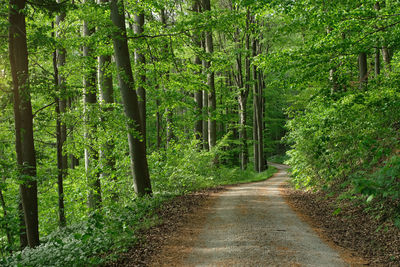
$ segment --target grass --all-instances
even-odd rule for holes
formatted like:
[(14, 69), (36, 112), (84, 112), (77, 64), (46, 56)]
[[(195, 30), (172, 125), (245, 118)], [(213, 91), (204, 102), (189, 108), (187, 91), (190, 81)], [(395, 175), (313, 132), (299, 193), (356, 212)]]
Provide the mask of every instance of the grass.
[(222, 175), (215, 182), (215, 186), (226, 185), (231, 185), (247, 183), (263, 181), (269, 178), (275, 173), (278, 171), (275, 167), (269, 166), (270, 167), (266, 170), (260, 173), (255, 173), (254, 171), (248, 170), (242, 171), (237, 169), (233, 169)]

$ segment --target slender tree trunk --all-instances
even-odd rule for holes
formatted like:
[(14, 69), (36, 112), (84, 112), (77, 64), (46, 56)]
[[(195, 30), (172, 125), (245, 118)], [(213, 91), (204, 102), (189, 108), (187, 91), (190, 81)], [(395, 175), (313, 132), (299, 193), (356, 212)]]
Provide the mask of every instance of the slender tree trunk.
[(134, 83), (127, 40), (124, 11), (124, 5), (122, 0), (111, 0), (111, 19), (118, 32), (113, 34), (113, 41), (116, 65), (117, 65), (119, 86), (125, 114), (129, 120), (128, 125), (128, 135), (129, 149), (131, 160), (131, 165), (133, 176), (135, 192), (139, 197), (147, 194), (152, 194), (148, 165), (146, 154), (145, 144), (143, 140), (137, 137), (136, 133), (140, 133), (141, 129), (140, 122), (140, 114), (137, 94), (133, 87)]
[[(156, 106), (157, 110), (156, 115), (156, 121), (157, 137), (156, 136), (157, 140), (156, 144), (157, 146), (157, 150), (160, 150), (161, 148), (161, 115), (159, 110), (160, 104), (160, 102), (157, 98), (156, 102)], [(157, 87), (159, 90), (158, 84)]]
[[(138, 69), (139, 69), (137, 93), (139, 98), (138, 101), (142, 129), (141, 133), (146, 145), (146, 93), (145, 88), (146, 80), (145, 67), (145, 63), (146, 63), (144, 54), (138, 48), (135, 52), (135, 63)], [(144, 29), (145, 18), (143, 13), (139, 14), (135, 14), (134, 19), (136, 24), (134, 28), (135, 34), (139, 35), (143, 33)]]
[(16, 137), (16, 149), (18, 169), (20, 176), (20, 192), (24, 214), (28, 245), (33, 248), (39, 245), (38, 212), (37, 186), (36, 179), (36, 162), (33, 132), (33, 119), (29, 84), (28, 61), (28, 55), (26, 35), (25, 13), (24, 12), (26, 0), (9, 0), (9, 54), (13, 86), (15, 127)]
[[(165, 111), (166, 127), (166, 146), (168, 147), (173, 139), (174, 139), (173, 118), (173, 111), (170, 107), (166, 107)], [(165, 9), (161, 9), (161, 21), (165, 29), (166, 27), (167, 29), (167, 20), (168, 18)], [(169, 47), (168, 43), (166, 43), (163, 48), (163, 54), (166, 55), (169, 53)], [(170, 73), (168, 69), (165, 75), (166, 79), (165, 77), (166, 82), (169, 82)], [(165, 93), (166, 89), (167, 91), (165, 84), (163, 89)]]
[[(194, 128), (195, 135), (198, 140), (203, 140), (203, 126), (202, 111), (203, 107), (202, 94), (202, 90), (197, 90), (194, 94), (194, 99), (196, 104), (195, 109), (195, 111), (197, 119), (195, 125), (195, 130)], [(200, 13), (201, 11), (201, 4), (199, 0), (194, 0), (193, 3), (193, 11)], [(201, 49), (201, 40), (199, 35), (194, 35), (193, 40), (194, 44), (200, 49)], [(194, 63), (199, 66), (202, 66), (202, 62), (199, 56), (196, 53)], [(198, 73), (197, 74), (201, 74), (201, 71)]]
[(173, 120), (173, 112), (170, 108), (166, 108), (165, 110), (166, 128), (166, 146), (169, 147), (171, 143), (174, 138)]
[[(249, 159), (248, 151), (248, 147), (247, 140), (248, 142), (247, 131), (247, 101), (250, 87), (249, 82), (250, 78), (249, 49), (249, 35), (246, 31), (245, 40), (246, 53), (244, 63), (245, 61), (245, 78), (243, 78), (242, 55), (240, 54), (236, 57), (238, 71), (237, 84), (239, 88), (240, 92), (238, 100), (239, 104), (239, 121), (240, 127), (239, 134), (239, 138), (241, 142), (241, 152), (240, 156), (241, 160), (241, 167), (244, 171), (247, 167)], [(236, 42), (238, 46), (240, 45), (239, 40), (239, 30), (237, 30), (236, 35)], [(248, 29), (249, 17), (249, 11), (247, 15), (246, 25), (246, 29)]]
[[(213, 39), (212, 30), (206, 31), (205, 35), (205, 46), (207, 55), (210, 59), (206, 60), (207, 80), (207, 84), (209, 89), (208, 96), (208, 128), (209, 149), (212, 149), (216, 144), (216, 121), (215, 117), (216, 107), (216, 103), (215, 80), (215, 73), (211, 69), (211, 57), (212, 59), (214, 49), (213, 44)], [(205, 11), (211, 11), (211, 7), (210, 0), (203, 0), (203, 7)]]
[[(258, 135), (259, 131), (258, 118), (259, 110), (258, 112), (259, 107), (258, 105), (259, 101), (258, 98), (259, 98), (258, 94), (259, 88), (257, 73), (257, 68), (253, 64), (253, 143), (254, 165), (254, 171), (258, 172), (260, 168), (259, 165), (259, 137)], [(253, 57), (257, 56), (257, 43), (255, 39), (253, 39), (252, 48)]]
[[(251, 77), (250, 60), (250, 52), (251, 54), (250, 45), (250, 11), (251, 10), (247, 9), (246, 22), (245, 46), (246, 51), (245, 62), (245, 83), (244, 85), (245, 89), (244, 94), (247, 96), (243, 97), (244, 104), (243, 102), (245, 120), (243, 125), (246, 126), (243, 128), (246, 128), (247, 124), (247, 101), (250, 90)], [(247, 131), (248, 130), (244, 129), (245, 135), (242, 136), (247, 139), (245, 141), (246, 145), (244, 146), (245, 150), (244, 153), (245, 153), (244, 157), (247, 157), (246, 161), (248, 162), (249, 161), (248, 157), (247, 136)], [(247, 167), (247, 163), (246, 166), (244, 167)]]
[[(208, 90), (203, 90), (202, 93), (202, 108), (203, 106), (202, 115), (202, 119), (203, 119), (202, 123), (202, 127), (203, 135), (202, 133), (203, 141), (203, 149), (205, 150), (209, 150), (209, 145), (208, 124), (209, 111), (208, 98)], [(207, 63), (206, 59), (203, 59), (202, 62), (203, 70), (204, 74), (205, 74), (207, 67)], [(203, 34), (203, 36), (201, 42), (203, 52), (205, 52), (206, 48), (205, 39)]]
[[(67, 156), (63, 151), (63, 147), (67, 137), (67, 129), (65, 123), (61, 121), (62, 114), (65, 114), (66, 110), (67, 101), (66, 100), (66, 91), (65, 78), (59, 70), (63, 68), (66, 62), (66, 48), (60, 48), (55, 50), (54, 63), (53, 61), (55, 76), (55, 86), (59, 92), (59, 96), (56, 100), (57, 125), (56, 129), (57, 143), (57, 156), (58, 176), (57, 180), (58, 190), (58, 205), (59, 225), (62, 227), (66, 225), (66, 219), (65, 215), (63, 182), (67, 175), (68, 164), (68, 160)], [(65, 19), (66, 15), (64, 12), (57, 16), (56, 17), (56, 24), (59, 28)], [(56, 37), (61, 39), (62, 34), (57, 30)], [(57, 0), (58, 4), (61, 0)]]
[[(88, 185), (89, 186), (88, 205), (89, 209), (93, 211), (101, 207), (102, 198), (101, 197), (101, 185), (99, 173), (94, 166), (97, 164), (99, 157), (98, 152), (94, 147), (96, 132), (96, 115), (94, 111), (97, 103), (96, 84), (96, 69), (93, 63), (94, 63), (93, 52), (90, 46), (83, 46), (83, 55), (86, 65), (86, 71), (83, 82), (84, 86), (85, 120), (86, 127), (85, 132), (85, 138), (88, 144), (85, 147), (85, 167)], [(83, 26), (83, 37), (89, 38), (94, 34), (95, 30), (87, 21), (84, 21)], [(85, 0), (86, 4), (87, 3), (93, 0)]]
[(265, 162), (264, 149), (264, 137), (263, 133), (264, 127), (264, 106), (263, 89), (262, 74), (256, 70), (256, 67), (255, 70), (258, 75), (254, 75), (258, 77), (257, 90), (258, 88), (257, 95), (257, 128), (258, 134), (257, 132), (258, 142), (258, 164), (259, 168), (258, 171), (260, 172), (264, 171), (267, 166), (268, 168), (266, 161)]
[(209, 145), (208, 126), (208, 118), (207, 120), (209, 112), (208, 111), (208, 91), (204, 90), (202, 92), (202, 97), (203, 115), (202, 127), (203, 145), (203, 149), (205, 150), (209, 150)]
[[(114, 101), (113, 79), (111, 71), (111, 55), (104, 54), (98, 57), (98, 80), (99, 88), (101, 99), (101, 104), (106, 107), (102, 109), (105, 115), (101, 116), (101, 121), (106, 122), (109, 116), (108, 112), (109, 113), (113, 111), (112, 105)], [(116, 169), (116, 160), (113, 153), (115, 147), (114, 140), (111, 138), (105, 142), (100, 151), (100, 161), (102, 165), (102, 172), (100, 175), (100, 180), (109, 177)], [(116, 187), (111, 193), (113, 201), (118, 201), (118, 195)], [(109, 3), (109, 0), (99, 0), (99, 4), (104, 4)], [(114, 186), (117, 182), (117, 179), (114, 175), (113, 178)]]
[(375, 77), (378, 77), (380, 73), (380, 52), (379, 48), (375, 48), (375, 56), (374, 69)]
[[(72, 154), (67, 155), (69, 167), (71, 169), (75, 169), (76, 166), (79, 166), (79, 160), (75, 155), (71, 153)], [(73, 144), (74, 142), (73, 131), (74, 133), (74, 126), (72, 125), (68, 125), (68, 132), (69, 132), (68, 136), (69, 142)], [(68, 97), (67, 100), (67, 107), (70, 111), (71, 110), (74, 108), (74, 103), (75, 99), (72, 97)]]
[[(379, 40), (377, 40), (375, 50), (374, 70), (375, 78), (377, 78), (379, 76), (380, 72), (380, 53), (379, 44)], [(374, 9), (378, 12), (380, 9), (380, 5), (379, 1), (377, 1), (374, 6)]]
[[(253, 66), (253, 71), (254, 85), (253, 90), (256, 96), (255, 101), (255, 111), (256, 115), (255, 116), (257, 121), (256, 125), (257, 127), (256, 132), (257, 130), (257, 146), (258, 158), (257, 156), (258, 161), (257, 166), (258, 164), (258, 172), (261, 172), (268, 168), (267, 161), (266, 163), (264, 152), (264, 130), (265, 126), (264, 117), (264, 112), (265, 108), (264, 107), (265, 103), (263, 93), (263, 89), (264, 85), (261, 71), (258, 71), (256, 66)], [(258, 41), (255, 39), (253, 39), (253, 57), (254, 57), (261, 52), (261, 48)]]
[(361, 52), (358, 57), (359, 69), (359, 77), (360, 89), (366, 89), (368, 80), (367, 59), (367, 55), (365, 52)]
[(385, 63), (385, 67), (388, 73), (389, 72), (391, 71), (391, 62), (390, 58), (389, 49), (388, 50), (387, 46), (383, 46), (382, 49), (382, 56)]

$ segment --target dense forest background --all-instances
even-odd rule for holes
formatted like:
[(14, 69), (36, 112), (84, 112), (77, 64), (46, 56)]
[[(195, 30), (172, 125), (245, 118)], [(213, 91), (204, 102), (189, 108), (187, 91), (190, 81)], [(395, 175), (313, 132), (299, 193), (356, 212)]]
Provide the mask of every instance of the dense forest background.
[(135, 241), (137, 230), (158, 223), (153, 213), (166, 199), (198, 189), (266, 177), (267, 161), (287, 162), (291, 167), (295, 187), (324, 191), (356, 205), (362, 205), (383, 224), (400, 225), (400, 157), (399, 153), (400, 101), (399, 37), (400, 27), (400, 4), (394, 1), (246, 0), (124, 0), (9, 0), (0, 0), (0, 244), (1, 264), (72, 266), (78, 264), (97, 264), (108, 259), (105, 253), (122, 251)]

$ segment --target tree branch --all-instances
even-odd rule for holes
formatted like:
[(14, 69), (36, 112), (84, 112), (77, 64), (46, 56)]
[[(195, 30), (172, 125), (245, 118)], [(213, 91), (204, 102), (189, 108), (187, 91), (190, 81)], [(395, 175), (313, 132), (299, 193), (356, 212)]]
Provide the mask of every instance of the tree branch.
[(51, 103), (43, 107), (42, 107), (35, 112), (32, 117), (35, 118), (36, 115), (41, 111), (47, 108), (48, 107), (49, 107), (55, 104), (56, 102), (55, 101)]

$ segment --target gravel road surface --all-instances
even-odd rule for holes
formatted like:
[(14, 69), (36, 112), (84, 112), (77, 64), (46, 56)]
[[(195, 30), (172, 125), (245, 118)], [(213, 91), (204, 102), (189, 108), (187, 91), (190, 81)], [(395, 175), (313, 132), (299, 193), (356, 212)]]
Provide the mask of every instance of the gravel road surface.
[[(296, 215), (285, 202), (280, 192), (280, 188), (288, 179), (285, 166), (276, 164), (279, 171), (276, 175), (266, 181), (230, 187), (225, 191), (217, 194), (205, 211), (203, 216), (191, 221), (187, 227), (173, 243), (158, 255), (158, 259), (154, 266), (292, 266), (349, 266), (340, 257), (338, 253), (320, 239), (313, 229)], [(196, 229), (191, 232), (187, 229)]]

